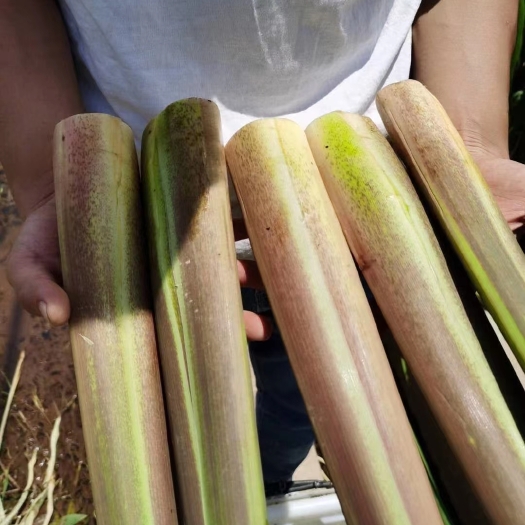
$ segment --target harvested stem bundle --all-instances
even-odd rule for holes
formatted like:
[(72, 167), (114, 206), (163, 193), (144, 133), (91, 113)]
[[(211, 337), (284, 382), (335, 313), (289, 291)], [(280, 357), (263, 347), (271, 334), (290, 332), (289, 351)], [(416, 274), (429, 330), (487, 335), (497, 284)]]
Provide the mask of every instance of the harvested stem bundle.
[(336, 488), (348, 523), (387, 524), (439, 524), (441, 519), (369, 307), (355, 266), (302, 130), (296, 124), (284, 119), (267, 119), (250, 124), (237, 133), (226, 146), (226, 154), (261, 273), (312, 423)]
[(151, 122), (144, 133), (142, 161), (155, 301), (155, 316), (165, 383), (180, 500), (184, 524), (190, 525), (257, 525), (266, 523), (266, 509), (256, 429), (246, 336), (243, 321), (223, 146), (220, 135), (220, 117), (216, 105), (206, 100), (188, 99), (171, 104)]
[(415, 377), (472, 484), (495, 522), (503, 525), (520, 524), (525, 513), (525, 445), (502, 395), (464, 310), (428, 220), (405, 170), (386, 140), (370, 120), (356, 115), (333, 113), (316, 120), (307, 130), (310, 144), (351, 249)]
[(123, 523), (160, 524), (170, 525), (176, 522), (175, 505), (159, 370), (144, 253), (138, 170), (132, 130), (118, 119), (107, 115), (87, 114), (69, 118), (57, 124), (54, 137), (54, 166), (58, 227), (64, 284), (71, 302), (70, 332), (83, 426), (98, 523), (102, 525), (119, 525)]
[(377, 97), (378, 108), (388, 131), (401, 156), (407, 163), (416, 182), (428, 200), (463, 262), (485, 305), (493, 316), (516, 356), (521, 366), (525, 368), (525, 257), (501, 213), (483, 177), (442, 106), (430, 92), (416, 81), (407, 81), (384, 88)]

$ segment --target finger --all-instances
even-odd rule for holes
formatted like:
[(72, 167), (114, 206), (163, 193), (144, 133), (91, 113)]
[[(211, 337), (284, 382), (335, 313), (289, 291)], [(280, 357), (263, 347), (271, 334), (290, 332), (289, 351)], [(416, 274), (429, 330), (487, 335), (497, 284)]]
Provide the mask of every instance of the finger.
[(15, 291), (18, 301), (28, 312), (34, 315), (43, 316), (51, 325), (58, 326), (67, 323), (70, 315), (70, 304), (66, 293), (56, 282), (53, 276), (40, 264), (35, 262), (30, 258), (19, 256), (15, 251), (9, 259), (8, 264), (8, 278)]
[(273, 322), (268, 318), (249, 311), (244, 311), (244, 319), (247, 337), (249, 341), (265, 341), (271, 336), (273, 329)]
[(242, 287), (258, 289), (262, 290), (264, 287), (257, 265), (255, 261), (238, 260), (237, 263), (239, 279), (240, 283)]

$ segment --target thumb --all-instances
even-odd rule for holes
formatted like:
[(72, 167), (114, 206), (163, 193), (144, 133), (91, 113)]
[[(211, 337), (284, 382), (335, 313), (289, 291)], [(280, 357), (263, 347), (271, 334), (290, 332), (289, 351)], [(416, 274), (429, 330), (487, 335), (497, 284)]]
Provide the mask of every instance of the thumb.
[(45, 266), (42, 262), (29, 255), (15, 245), (8, 261), (7, 273), (9, 281), (14, 289), (18, 300), (29, 313), (42, 316), (52, 325), (59, 326), (67, 323), (70, 315), (70, 304), (67, 294), (57, 283), (51, 272)]

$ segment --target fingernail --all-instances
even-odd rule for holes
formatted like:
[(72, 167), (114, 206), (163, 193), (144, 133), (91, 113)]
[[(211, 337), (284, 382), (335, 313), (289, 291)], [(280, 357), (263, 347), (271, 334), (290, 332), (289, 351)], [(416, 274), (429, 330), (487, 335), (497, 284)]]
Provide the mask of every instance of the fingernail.
[(42, 316), (45, 320), (45, 321), (49, 323), (50, 322), (49, 319), (47, 311), (47, 304), (44, 302), (42, 301), (38, 303), (38, 305), (39, 309)]

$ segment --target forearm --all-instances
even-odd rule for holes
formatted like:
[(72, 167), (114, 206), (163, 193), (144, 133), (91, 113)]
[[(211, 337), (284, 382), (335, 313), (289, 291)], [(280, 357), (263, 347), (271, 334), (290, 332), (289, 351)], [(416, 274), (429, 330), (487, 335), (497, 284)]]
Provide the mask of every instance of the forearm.
[(515, 41), (518, 6), (518, 0), (424, 0), (419, 16), (414, 26), (413, 39), (413, 76), (427, 86), (441, 102), (472, 152), (481, 154), (488, 153), (504, 158), (508, 155), (508, 102), (510, 79), (510, 63)]
[(0, 121), (0, 161), (3, 165), (20, 212), (25, 216), (53, 194), (52, 157), (52, 139), (54, 127), (61, 119), (83, 111), (66, 32), (55, 0), (0, 0)]

